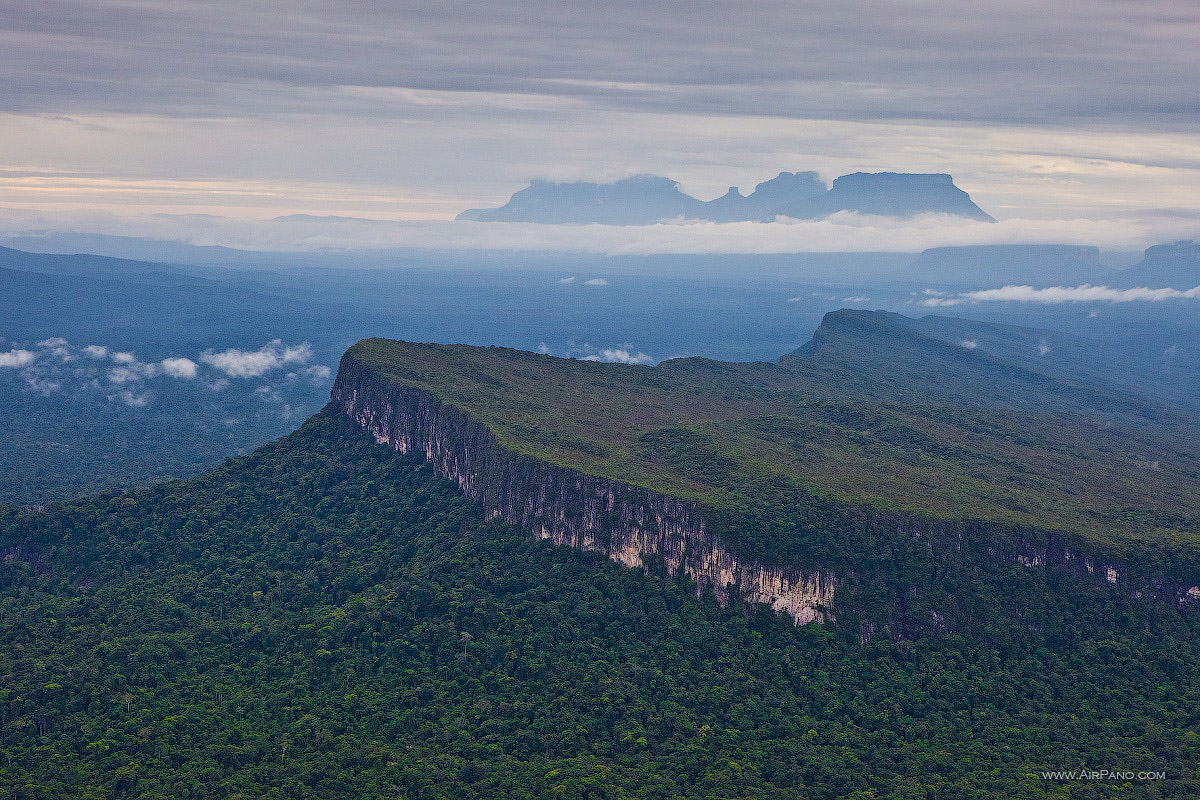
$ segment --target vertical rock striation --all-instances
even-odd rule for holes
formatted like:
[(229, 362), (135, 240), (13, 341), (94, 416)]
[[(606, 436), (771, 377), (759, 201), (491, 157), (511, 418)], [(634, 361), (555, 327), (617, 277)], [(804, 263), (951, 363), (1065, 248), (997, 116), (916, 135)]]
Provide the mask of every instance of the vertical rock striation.
[(465, 494), (480, 501), (489, 516), (558, 544), (601, 553), (628, 567), (642, 567), (659, 560), (671, 574), (684, 574), (696, 582), (698, 594), (710, 589), (723, 605), (735, 598), (766, 605), (791, 617), (798, 624), (829, 621), (837, 579), (830, 573), (767, 565), (733, 556), (707, 528), (700, 505), (622, 482), (593, 476), (510, 451), (501, 445), (487, 426), (422, 389), (395, 385), (344, 359), (333, 389), (332, 397), (352, 419), (378, 441), (404, 453), (421, 453), (437, 473), (456, 482)]

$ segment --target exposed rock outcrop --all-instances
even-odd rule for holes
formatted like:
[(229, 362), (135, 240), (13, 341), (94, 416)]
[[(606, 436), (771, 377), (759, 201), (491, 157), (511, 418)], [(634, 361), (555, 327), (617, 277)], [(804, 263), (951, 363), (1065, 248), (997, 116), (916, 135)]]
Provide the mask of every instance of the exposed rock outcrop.
[(828, 572), (772, 566), (736, 557), (707, 529), (702, 509), (697, 504), (621, 482), (588, 475), (510, 451), (499, 444), (492, 432), (484, 425), (426, 391), (373, 380), (369, 372), (348, 368), (344, 361), (333, 390), (333, 399), (378, 442), (404, 453), (422, 453), (437, 473), (456, 482), (466, 494), (480, 501), (489, 516), (559, 544), (601, 553), (628, 567), (642, 567), (659, 560), (671, 574), (683, 573), (696, 582), (698, 594), (710, 589), (722, 604), (734, 597), (766, 605), (791, 617), (798, 624), (829, 620), (838, 578)]
[(1033, 570), (1052, 569), (1135, 596), (1153, 598), (1179, 607), (1200, 601), (1200, 577), (1190, 560), (1128, 559), (1073, 534), (1027, 528), (994, 521), (943, 518), (925, 514), (822, 501), (821, 533), (839, 544), (841, 556), (813, 555), (800, 565), (790, 560), (770, 564), (744, 545), (731, 547), (721, 539), (732, 531), (724, 511), (611, 478), (591, 474), (516, 451), (478, 419), (419, 385), (389, 378), (355, 357), (353, 350), (344, 357), (332, 393), (334, 402), (375, 440), (402, 453), (422, 455), (437, 474), (454, 481), (465, 494), (479, 501), (487, 515), (544, 540), (603, 555), (628, 567), (661, 567), (694, 580), (698, 595), (710, 590), (722, 605), (737, 601), (762, 604), (788, 615), (795, 623), (832, 622), (847, 630), (860, 627), (863, 642), (885, 630), (893, 640), (910, 639), (974, 624), (952, 591), (973, 591), (960, 579), (950, 593), (938, 581), (913, 583), (912, 576), (988, 574), (992, 591), (1010, 581), (1005, 572), (1018, 564)]

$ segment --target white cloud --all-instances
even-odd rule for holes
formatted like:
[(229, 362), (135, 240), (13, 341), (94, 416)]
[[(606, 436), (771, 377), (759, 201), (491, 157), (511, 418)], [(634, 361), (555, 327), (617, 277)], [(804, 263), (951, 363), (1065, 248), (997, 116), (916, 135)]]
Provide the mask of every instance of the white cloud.
[(286, 348), (280, 339), (275, 339), (256, 351), (245, 351), (233, 348), (220, 352), (207, 351), (199, 356), (201, 361), (223, 372), (230, 377), (246, 378), (251, 377), (258, 377), (270, 371), (288, 364), (302, 364), (312, 359), (313, 354), (308, 342)]
[(608, 285), (608, 280), (601, 278), (594, 278), (586, 281), (584, 283), (585, 286), (604, 286)]
[(323, 365), (315, 365), (306, 368), (302, 371), (304, 375), (315, 381), (322, 381), (328, 379), (332, 374), (330, 367)]
[(653, 357), (640, 351), (635, 352), (622, 348), (604, 348), (598, 353), (584, 357), (582, 360), (614, 363), (635, 364), (648, 364), (656, 361)]
[(145, 407), (149, 402), (152, 396), (148, 393), (138, 393), (128, 390), (124, 390), (113, 397), (131, 407)]
[(850, 296), (842, 299), (842, 302), (851, 303), (862, 303), (866, 302), (870, 300), (870, 298), (865, 296)]
[(1040, 356), (1044, 356), (1050, 353), (1052, 349), (1047, 340), (1043, 338), (1039, 341), (1038, 350)]
[(978, 342), (975, 340), (964, 340), (959, 343), (962, 347), (968, 350), (974, 350), (978, 348)]
[(268, 402), (277, 403), (282, 402), (282, 398), (278, 390), (271, 386), (267, 385), (258, 386), (253, 393)]
[(61, 383), (56, 381), (31, 375), (26, 377), (26, 383), (31, 390), (39, 394), (45, 395), (49, 395), (57, 391), (61, 388)]
[(163, 372), (170, 377), (189, 380), (194, 379), (198, 373), (198, 365), (190, 359), (185, 357), (179, 357), (177, 358), (166, 358), (159, 362)]
[(996, 301), (1007, 302), (1027, 302), (1049, 304), (1057, 304), (1073, 302), (1159, 302), (1172, 299), (1200, 299), (1200, 286), (1185, 290), (1170, 288), (1142, 288), (1122, 289), (1084, 284), (1076, 287), (1054, 287), (1038, 289), (1028, 285), (1010, 285), (994, 289), (982, 290), (950, 295), (932, 294), (920, 303), (926, 306), (952, 306), (967, 303)]
[(22, 349), (14, 349), (0, 354), (0, 367), (20, 368), (31, 364), (36, 358), (35, 354), (30, 351)]
[(536, 352), (546, 355), (550, 354), (551, 351), (549, 347), (545, 342), (541, 342), (537, 347)]
[(189, 215), (118, 216), (105, 212), (63, 212), (54, 214), (9, 208), (0, 210), (0, 231), (20, 232), (66, 230), (130, 236), (276, 252), (407, 247), (441, 250), (451, 240), (457, 248), (514, 251), (573, 251), (619, 255), (830, 252), (916, 252), (930, 247), (984, 244), (1061, 244), (1094, 245), (1103, 249), (1130, 250), (1195, 236), (1195, 220), (1169, 217), (1069, 218), (1062, 219), (1008, 218), (994, 224), (932, 213), (905, 220), (843, 212), (825, 219), (769, 223), (670, 222), (644, 226), (550, 225), (432, 220), (295, 220), (287, 222)]
[(572, 284), (577, 280), (576, 276), (569, 276), (563, 278), (559, 280), (559, 283), (564, 284)]
[(134, 382), (139, 380), (143, 377), (138, 371), (132, 368), (123, 366), (111, 368), (108, 372), (108, 378), (111, 383), (120, 384), (124, 384)]
[[(311, 364), (314, 355), (309, 343), (287, 346), (279, 339), (272, 340), (257, 351), (243, 351), (232, 348), (221, 352), (205, 352), (196, 360), (183, 356), (169, 356), (150, 363), (143, 362), (131, 351), (115, 351), (104, 345), (70, 346), (62, 337), (52, 337), (37, 343), (37, 349), (12, 349), (8, 352), (0, 352), (0, 367), (24, 368), (21, 374), (28, 390), (42, 394), (65, 390), (95, 392), (113, 402), (140, 408), (154, 400), (147, 381), (168, 378), (184, 381), (198, 381), (212, 392), (219, 392), (231, 385), (228, 377), (256, 377), (281, 367), (290, 366), (285, 378), (293, 383), (303, 380), (313, 385), (320, 385), (328, 381), (332, 374), (331, 368), (321, 364)], [(285, 399), (275, 388), (267, 399), (281, 402)], [(198, 360), (215, 366), (216, 373), (204, 369)], [(89, 357), (78, 361), (80, 355)]]

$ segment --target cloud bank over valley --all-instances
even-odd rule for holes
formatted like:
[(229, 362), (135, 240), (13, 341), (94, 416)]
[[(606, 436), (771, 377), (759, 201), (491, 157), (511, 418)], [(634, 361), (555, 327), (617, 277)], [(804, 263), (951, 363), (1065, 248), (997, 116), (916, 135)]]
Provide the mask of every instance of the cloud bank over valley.
[[(995, 244), (1088, 244), (1107, 250), (1141, 250), (1153, 244), (1196, 237), (1200, 220), (1176, 217), (1105, 219), (1003, 219), (993, 224), (936, 213), (905, 219), (840, 212), (824, 219), (721, 223), (678, 220), (650, 225), (631, 226), (477, 222), (471, 221), (391, 221), (316, 217), (262, 220), (204, 215), (165, 215), (120, 216), (109, 212), (78, 212), (50, 214), (28, 209), (0, 208), (0, 237), (41, 236), (56, 232), (80, 232), (268, 252), (331, 252), (392, 249), (580, 252), (615, 255), (699, 254), (763, 254), (805, 252), (918, 252), (932, 247)], [(592, 281), (589, 276), (566, 276), (563, 283)]]
[(207, 350), (193, 357), (177, 355), (144, 361), (133, 352), (117, 350), (102, 344), (73, 345), (61, 337), (53, 337), (34, 343), (11, 343), (0, 340), (0, 377), (21, 382), (26, 390), (43, 395), (81, 393), (134, 407), (143, 407), (154, 401), (157, 392), (170, 391), (170, 384), (194, 384), (197, 390), (217, 394), (256, 378), (255, 387), (276, 391), (276, 385), (300, 384), (320, 387), (329, 381), (332, 371), (327, 365), (311, 363), (315, 357), (309, 344), (286, 345), (278, 338), (250, 351), (231, 348), (219, 352)]
[(997, 302), (1011, 302), (1044, 304), (1161, 302), (1171, 300), (1200, 300), (1200, 285), (1187, 289), (1141, 287), (1124, 289), (1084, 284), (1076, 287), (1057, 287), (1037, 288), (1027, 285), (1010, 285), (998, 288), (958, 293), (927, 289), (925, 298), (919, 304), (930, 307), (942, 307), (957, 306), (970, 303)]

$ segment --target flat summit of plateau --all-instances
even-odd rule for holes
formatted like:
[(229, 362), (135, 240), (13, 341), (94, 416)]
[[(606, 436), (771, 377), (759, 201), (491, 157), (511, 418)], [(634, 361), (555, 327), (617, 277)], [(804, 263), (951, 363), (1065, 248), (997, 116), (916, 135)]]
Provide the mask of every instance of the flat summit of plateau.
[[(774, 362), (734, 363), (687, 357), (646, 366), (581, 361), (501, 348), (366, 339), (345, 353), (335, 393), (369, 385), (419, 394), (485, 427), (503, 452), (686, 501), (712, 511), (739, 515), (738, 536), (753, 554), (789, 549), (788, 534), (773, 522), (799, 509), (830, 508), (914, 515), (926, 520), (973, 521), (1062, 533), (1121, 552), (1200, 552), (1200, 454), (1178, 434), (1183, 421), (1134, 393), (1017, 357), (1015, 349), (971, 348), (954, 339), (957, 329), (934, 317), (917, 320), (881, 312), (845, 310), (829, 314), (808, 344)], [(1009, 342), (1029, 333), (995, 326), (993, 341)]]

